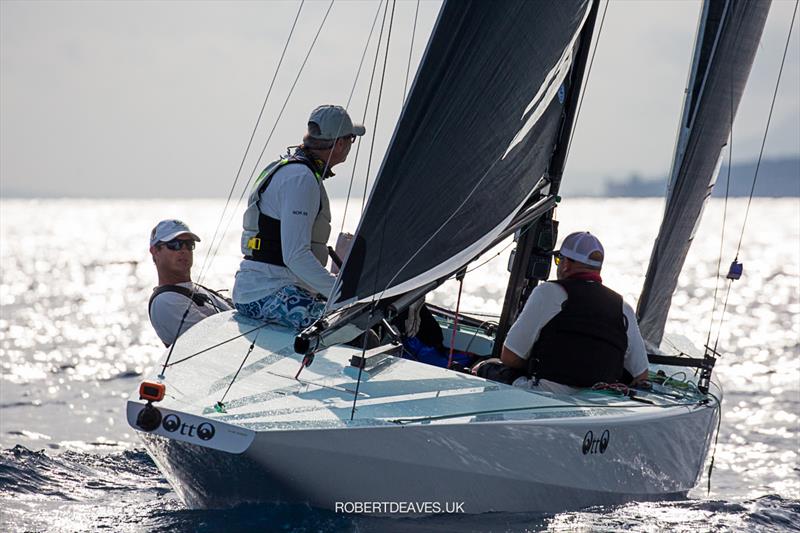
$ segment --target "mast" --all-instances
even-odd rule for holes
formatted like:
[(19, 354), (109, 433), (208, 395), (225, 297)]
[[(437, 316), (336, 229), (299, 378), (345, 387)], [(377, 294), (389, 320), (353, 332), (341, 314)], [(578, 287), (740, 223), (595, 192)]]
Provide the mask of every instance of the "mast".
[[(553, 219), (555, 208), (519, 229), (516, 248), (512, 252), (512, 264), (498, 330), (495, 338), (494, 355), (499, 357), (506, 334), (517, 317), (534, 287), (549, 277), (552, 259), (551, 253), (556, 244), (558, 222)], [(599, 2), (594, 2), (580, 36), (570, 77), (565, 82), (563, 88), (566, 92), (562, 123), (547, 171), (546, 176), (550, 182), (549, 188), (528, 201), (533, 203), (545, 196), (551, 195), (557, 197), (569, 148), (569, 143), (574, 125), (587, 62), (599, 6)]]
[(705, 205), (716, 181), (722, 149), (727, 143), (738, 106), (746, 85), (770, 6), (770, 1), (705, 0), (701, 16), (682, 118), (679, 129), (663, 218), (653, 249), (637, 310), (642, 336), (656, 346), (660, 344), (674, 291)]

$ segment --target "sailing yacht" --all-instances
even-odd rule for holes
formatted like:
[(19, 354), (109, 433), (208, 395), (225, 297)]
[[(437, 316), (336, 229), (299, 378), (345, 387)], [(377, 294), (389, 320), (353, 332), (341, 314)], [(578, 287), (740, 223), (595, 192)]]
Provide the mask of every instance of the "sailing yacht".
[(548, 278), (559, 224), (553, 218), (598, 12), (598, 3), (590, 0), (475, 2), (445, 1), (323, 318), (300, 334), (229, 312), (209, 317), (184, 334), (146, 382), (127, 400), (127, 419), (182, 500), (191, 508), (216, 508), (257, 501), (303, 502), (331, 510), (345, 502), (387, 504), (366, 512), (396, 512), (392, 503), (422, 514), (433, 511), (421, 503), (460, 502), (463, 512), (552, 511), (645, 500), (682, 498), (698, 483), (720, 415), (721, 391), (711, 377), (715, 355), (709, 348), (701, 357), (676, 356), (663, 332), (672, 292), (718, 168), (718, 162), (750, 71), (770, 3), (708, 0), (703, 5), (662, 226), (655, 244), (638, 312), (643, 333), (651, 346), (651, 387), (629, 391), (588, 389), (568, 396), (522, 389), (402, 358), (403, 345), (388, 335), (384, 344), (369, 350), (349, 344), (362, 333), (389, 321), (507, 237), (516, 235), (516, 248), (499, 328), (441, 309), (434, 311), (454, 349), (486, 356), (496, 354), (532, 287)]

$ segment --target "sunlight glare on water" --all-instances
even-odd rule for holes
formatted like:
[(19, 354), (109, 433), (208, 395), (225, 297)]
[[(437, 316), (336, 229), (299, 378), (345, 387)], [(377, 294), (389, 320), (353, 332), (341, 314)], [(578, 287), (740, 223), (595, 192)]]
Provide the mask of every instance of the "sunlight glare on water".
[[(181, 218), (203, 238), (195, 253), (194, 277), (198, 278), (221, 212), (220, 200), (145, 201), (115, 200), (3, 200), (0, 206), (0, 263), (3, 272), (0, 287), (0, 435), (6, 479), (18, 480), (0, 490), (4, 502), (13, 502), (4, 516), (25, 529), (40, 529), (54, 523), (69, 531), (101, 526), (129, 530), (178, 527), (193, 531), (202, 520), (221, 521), (217, 514), (188, 515), (144, 452), (133, 451), (138, 439), (125, 420), (124, 402), (164, 349), (149, 324), (146, 304), (157, 277), (148, 252), (149, 231), (160, 218)], [(800, 203), (795, 199), (755, 199), (739, 256), (744, 265), (744, 276), (729, 287), (724, 275), (735, 254), (744, 214), (745, 200), (729, 200), (721, 267), (723, 279), (717, 280), (723, 202), (710, 201), (674, 296), (667, 330), (685, 336), (698, 347), (710, 340), (723, 355), (713, 374), (726, 391), (710, 495), (706, 493), (706, 474), (688, 502), (632, 504), (615, 509), (511, 520), (556, 531), (589, 530), (688, 531), (719, 528), (730, 530), (784, 527), (785, 514), (797, 516), (800, 493), (798, 453), (800, 398), (800, 286)], [(575, 199), (562, 202), (557, 211), (561, 237), (577, 229), (596, 233), (606, 248), (603, 280), (635, 307), (664, 203), (655, 199)], [(472, 264), (465, 279), (461, 311), (498, 315), (504, 298), (510, 248), (507, 241)], [(229, 289), (240, 258), (238, 229), (241, 214), (236, 212), (220, 248), (200, 282), (212, 288)], [(451, 280), (428, 296), (428, 302), (455, 308), (458, 286)], [(319, 514), (316, 529), (351, 527)], [(351, 209), (345, 230), (354, 231), (358, 214)], [(719, 320), (725, 296), (729, 298), (721, 328)], [(342, 203), (333, 201), (333, 213), (342, 213)], [(279, 511), (294, 518), (294, 507)], [(73, 501), (62, 498), (61, 493), (75, 493)], [(342, 221), (333, 220), (334, 232)]]

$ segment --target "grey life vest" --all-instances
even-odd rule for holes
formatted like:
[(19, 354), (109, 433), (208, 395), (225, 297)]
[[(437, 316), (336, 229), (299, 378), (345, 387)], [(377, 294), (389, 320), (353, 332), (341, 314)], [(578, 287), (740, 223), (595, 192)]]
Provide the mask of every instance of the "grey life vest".
[(283, 260), (280, 233), (281, 220), (265, 215), (259, 208), (259, 203), (264, 192), (271, 182), (276, 171), (288, 164), (303, 164), (311, 170), (319, 185), (320, 191), (320, 204), (312, 227), (311, 244), (311, 252), (324, 267), (328, 257), (327, 243), (331, 230), (331, 214), (328, 196), (323, 185), (322, 164), (310, 158), (298, 148), (292, 155), (269, 164), (259, 176), (248, 199), (248, 205), (243, 217), (243, 230), (241, 240), (241, 250), (246, 259), (282, 266), (286, 266)]

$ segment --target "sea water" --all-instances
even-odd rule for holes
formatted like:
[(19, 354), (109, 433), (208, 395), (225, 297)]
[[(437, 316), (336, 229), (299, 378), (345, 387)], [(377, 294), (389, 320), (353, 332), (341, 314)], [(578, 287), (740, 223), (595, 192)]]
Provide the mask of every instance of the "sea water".
[[(178, 217), (203, 238), (195, 253), (194, 277), (211, 288), (230, 288), (238, 262), (240, 209), (222, 218), (222, 200), (0, 200), (0, 365), (0, 531), (368, 531), (599, 530), (603, 531), (800, 530), (800, 469), (798, 465), (800, 397), (800, 202), (796, 199), (754, 199), (742, 237), (747, 200), (729, 200), (723, 225), (724, 201), (712, 200), (700, 225), (676, 292), (667, 328), (701, 346), (710, 340), (723, 355), (713, 374), (725, 389), (722, 423), (710, 485), (706, 474), (684, 502), (638, 503), (558, 514), (514, 513), (383, 518), (348, 515), (296, 505), (244, 506), (226, 511), (187, 511), (144, 450), (124, 418), (125, 400), (164, 350), (147, 321), (147, 300), (157, 277), (148, 253), (149, 230), (160, 219)], [(557, 210), (561, 236), (578, 229), (592, 230), (605, 244), (604, 282), (634, 304), (638, 296), (663, 207), (661, 199), (565, 199)], [(511, 245), (506, 242), (474, 263), (465, 280), (460, 310), (494, 317), (502, 307)], [(427, 298), (436, 304), (455, 307), (459, 285), (450, 281)], [(334, 202), (334, 231), (355, 229), (358, 211), (349, 203), (346, 226), (341, 224), (344, 202)], [(723, 278), (742, 235), (738, 258), (745, 265), (742, 279), (731, 284)], [(720, 261), (723, 279), (716, 276)]]

